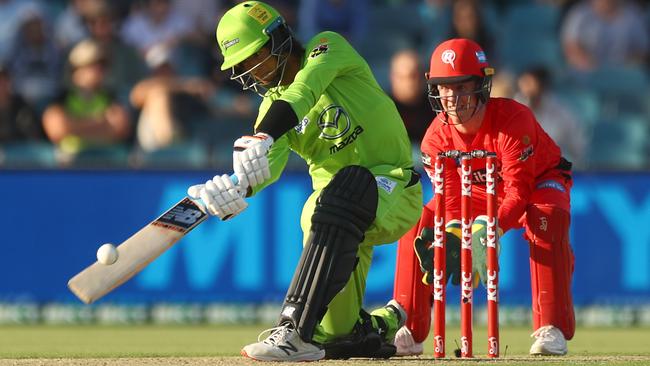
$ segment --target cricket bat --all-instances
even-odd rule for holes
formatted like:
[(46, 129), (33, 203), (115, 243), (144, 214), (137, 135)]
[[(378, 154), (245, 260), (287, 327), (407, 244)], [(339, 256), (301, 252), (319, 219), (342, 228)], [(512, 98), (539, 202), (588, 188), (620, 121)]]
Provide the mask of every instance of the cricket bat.
[(69, 289), (82, 301), (87, 304), (92, 303), (126, 282), (206, 219), (208, 215), (204, 212), (190, 198), (184, 198), (156, 219), (141, 229), (117, 247), (118, 255), (117, 261), (109, 266), (96, 262), (91, 265), (70, 279), (68, 283)]

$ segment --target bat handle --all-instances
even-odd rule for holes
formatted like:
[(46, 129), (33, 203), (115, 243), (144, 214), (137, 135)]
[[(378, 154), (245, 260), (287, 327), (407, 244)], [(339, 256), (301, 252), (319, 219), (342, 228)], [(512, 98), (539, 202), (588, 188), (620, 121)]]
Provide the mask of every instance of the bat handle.
[(231, 180), (234, 185), (238, 185), (239, 184), (239, 180), (237, 176), (233, 173), (230, 177)]

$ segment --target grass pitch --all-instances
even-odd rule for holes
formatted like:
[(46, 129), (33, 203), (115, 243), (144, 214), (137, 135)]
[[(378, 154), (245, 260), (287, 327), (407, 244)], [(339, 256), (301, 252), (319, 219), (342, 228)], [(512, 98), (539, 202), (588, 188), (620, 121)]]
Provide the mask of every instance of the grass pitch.
[[(266, 326), (28, 326), (2, 326), (0, 330), (0, 365), (166, 365), (260, 365), (239, 356), (241, 346), (256, 340), (258, 334)], [(432, 340), (427, 339), (424, 356), (383, 360), (322, 361), (318, 364), (337, 365), (398, 365), (417, 366), (438, 363), (458, 365), (475, 365), (479, 363), (495, 363), (501, 365), (650, 365), (650, 328), (587, 328), (577, 329), (576, 336), (569, 344), (570, 355), (566, 357), (530, 357), (527, 352), (532, 342), (529, 328), (501, 327), (501, 359), (491, 361), (485, 357), (487, 346), (485, 329), (474, 329), (474, 360), (462, 360), (454, 358), (455, 341), (459, 338), (457, 327), (447, 327), (447, 360), (436, 360), (432, 358)]]

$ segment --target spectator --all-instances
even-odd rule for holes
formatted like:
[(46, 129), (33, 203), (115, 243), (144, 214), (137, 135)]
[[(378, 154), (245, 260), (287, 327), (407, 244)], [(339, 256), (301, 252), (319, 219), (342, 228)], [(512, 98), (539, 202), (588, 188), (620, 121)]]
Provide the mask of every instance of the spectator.
[(136, 138), (139, 146), (145, 151), (153, 151), (166, 147), (190, 137), (191, 123), (203, 119), (208, 112), (204, 102), (213, 92), (213, 85), (209, 80), (198, 78), (185, 78), (178, 75), (171, 59), (170, 50), (163, 45), (159, 45), (149, 50), (146, 57), (146, 61), (152, 71), (152, 75), (136, 84), (130, 95), (131, 104), (141, 111), (137, 127)]
[(35, 110), (24, 101), (23, 98), (13, 92), (11, 77), (8, 71), (4, 66), (0, 65), (0, 144), (4, 144), (8, 143), (39, 140), (44, 141), (44, 134)]
[(390, 74), (391, 88), (391, 96), (395, 103), (405, 125), (411, 141), (417, 145), (422, 139), (430, 121), (435, 117), (425, 93), (426, 87), (425, 83), (424, 70), (420, 62), (417, 52), (410, 50), (405, 50), (397, 53), (392, 57)]
[(463, 38), (470, 39), (481, 45), (486, 54), (490, 59), (495, 60), (497, 56), (494, 49), (494, 43), (491, 30), (486, 24), (479, 4), (477, 0), (457, 0), (453, 2), (451, 10), (451, 16), (452, 20), (450, 29), (447, 38)]
[(641, 64), (647, 60), (648, 54), (648, 36), (643, 16), (643, 12), (630, 2), (626, 0), (582, 0), (569, 10), (562, 26), (561, 39), (568, 64), (577, 71), (589, 71), (604, 65), (630, 65)]
[(51, 38), (47, 25), (39, 9), (26, 13), (21, 23), (20, 28), (13, 45), (9, 60), (9, 68), (13, 79), (15, 91), (39, 111), (59, 92), (61, 85), (61, 54)]
[(299, 38), (306, 40), (323, 30), (329, 30), (337, 32), (341, 34), (351, 43), (355, 46), (359, 46), (366, 34), (368, 25), (368, 16), (370, 4), (368, 0), (304, 0), (300, 2), (299, 15)]
[(220, 0), (172, 0), (173, 4), (173, 11), (183, 14), (185, 18), (190, 19), (196, 30), (205, 34), (211, 37), (214, 31), (215, 21), (219, 16), (220, 8), (222, 1)]
[(100, 0), (68, 0), (68, 5), (62, 13), (57, 17), (54, 28), (54, 37), (58, 46), (62, 49), (67, 51), (80, 41), (88, 37), (88, 32), (84, 20), (90, 10), (92, 10)]
[(21, 0), (0, 0), (0, 62), (8, 63), (9, 59), (9, 54), (13, 45), (14, 40), (19, 30), (20, 25), (26, 14), (38, 10), (40, 5), (37, 1)]
[(575, 115), (554, 94), (550, 88), (550, 75), (547, 69), (539, 67), (526, 70), (519, 76), (517, 82), (518, 90), (514, 99), (528, 106), (533, 112), (536, 118), (543, 128), (560, 147), (565, 156), (577, 167), (582, 167), (587, 140), (584, 130)]
[(63, 163), (73, 162), (76, 156), (86, 150), (120, 145), (127, 141), (131, 132), (131, 124), (130, 117), (126, 109), (116, 101), (114, 95), (102, 85), (105, 79), (106, 59), (104, 52), (98, 43), (90, 40), (84, 40), (75, 46), (70, 53), (69, 61), (73, 69), (72, 74), (72, 86), (66, 89), (54, 103), (48, 106), (44, 113), (43, 120), (43, 125), (48, 138), (57, 145)]
[(186, 18), (183, 14), (173, 10), (171, 6), (170, 0), (146, 0), (146, 5), (141, 11), (133, 12), (128, 16), (123, 25), (121, 34), (125, 42), (137, 48), (143, 56), (148, 50), (157, 45), (161, 44), (172, 50), (182, 41), (191, 36), (194, 28), (191, 19)]
[(131, 89), (138, 81), (146, 76), (147, 70), (144, 60), (140, 55), (135, 48), (127, 44), (122, 40), (117, 32), (117, 22), (113, 10), (109, 5), (106, 0), (94, 0), (91, 5), (86, 9), (85, 23), (92, 39), (101, 45), (107, 58), (106, 83), (108, 87), (116, 92), (120, 101), (127, 102), (129, 93)]

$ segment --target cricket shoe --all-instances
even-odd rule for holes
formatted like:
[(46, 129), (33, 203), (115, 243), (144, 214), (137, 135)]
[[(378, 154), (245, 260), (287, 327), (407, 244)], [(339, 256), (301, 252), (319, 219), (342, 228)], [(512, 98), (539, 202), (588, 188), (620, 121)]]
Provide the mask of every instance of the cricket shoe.
[(534, 332), (531, 336), (537, 338), (530, 349), (530, 354), (533, 355), (556, 355), (554, 356), (564, 355), (568, 353), (567, 343), (563, 334), (559, 329), (551, 325), (547, 325), (541, 327)]
[(423, 352), (423, 344), (415, 342), (411, 332), (406, 326), (402, 326), (397, 332), (395, 336), (394, 344), (396, 347), (396, 356), (408, 356), (421, 355)]
[[(314, 344), (303, 341), (296, 330), (290, 324), (285, 324), (263, 331), (258, 338), (258, 342), (246, 346), (241, 350), (241, 354), (246, 357), (259, 361), (316, 361), (325, 358), (325, 350)], [(259, 341), (261, 336), (270, 332), (270, 334), (265, 340)]]

